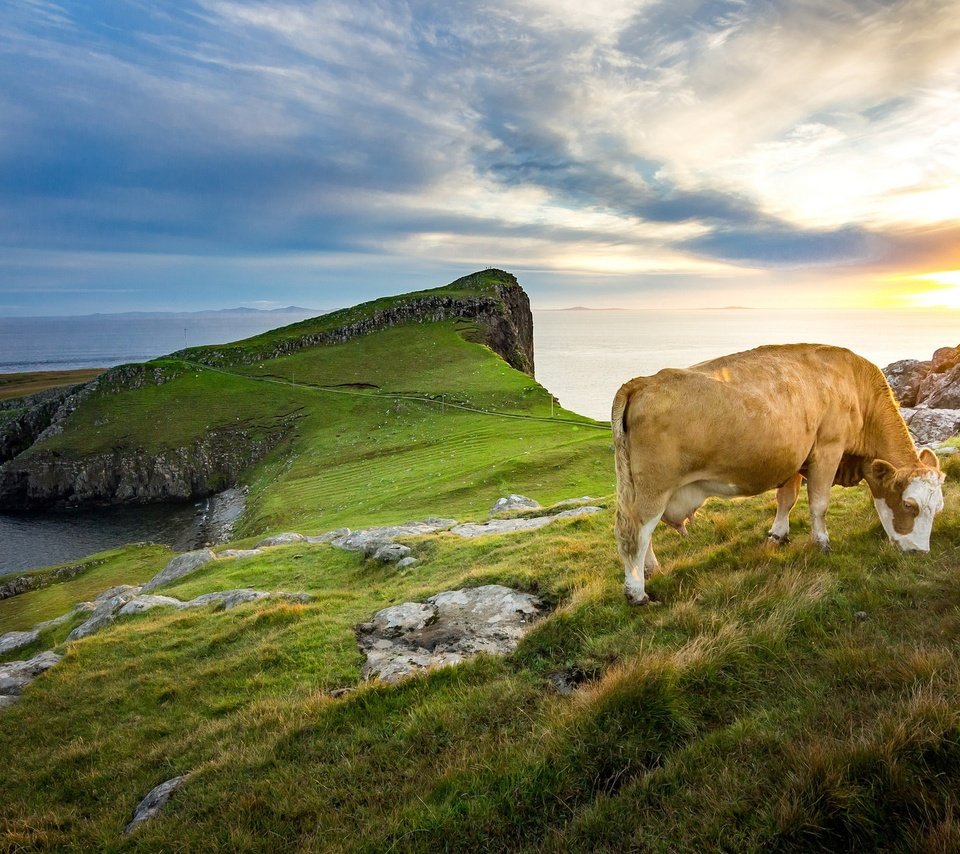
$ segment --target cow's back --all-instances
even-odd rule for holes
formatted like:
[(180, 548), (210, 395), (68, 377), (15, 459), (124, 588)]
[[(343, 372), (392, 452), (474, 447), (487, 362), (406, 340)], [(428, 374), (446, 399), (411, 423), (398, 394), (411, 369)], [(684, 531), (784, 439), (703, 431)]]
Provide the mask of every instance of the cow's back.
[(863, 385), (871, 383), (875, 367), (846, 349), (821, 345), (768, 346), (703, 362), (686, 369), (665, 369), (653, 376), (637, 378), (624, 385), (617, 397), (625, 400), (623, 430), (630, 443), (631, 469), (647, 478), (672, 486), (700, 478), (733, 482), (746, 494), (768, 490), (798, 471), (817, 441), (853, 441), (863, 426)]

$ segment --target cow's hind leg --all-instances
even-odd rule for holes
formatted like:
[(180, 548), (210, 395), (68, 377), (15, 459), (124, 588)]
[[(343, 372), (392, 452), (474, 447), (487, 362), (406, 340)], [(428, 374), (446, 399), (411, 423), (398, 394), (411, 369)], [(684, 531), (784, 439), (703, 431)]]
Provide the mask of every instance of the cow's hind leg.
[(664, 504), (655, 507), (637, 502), (632, 506), (618, 509), (616, 532), (619, 552), (624, 565), (625, 579), (624, 591), (627, 599), (633, 604), (642, 605), (648, 602), (649, 598), (645, 591), (645, 568), (652, 570), (658, 566), (651, 544), (653, 531), (663, 515)]
[(781, 485), (777, 491), (777, 513), (769, 534), (770, 540), (781, 546), (789, 541), (789, 515), (798, 498), (802, 480), (801, 474), (797, 473)]

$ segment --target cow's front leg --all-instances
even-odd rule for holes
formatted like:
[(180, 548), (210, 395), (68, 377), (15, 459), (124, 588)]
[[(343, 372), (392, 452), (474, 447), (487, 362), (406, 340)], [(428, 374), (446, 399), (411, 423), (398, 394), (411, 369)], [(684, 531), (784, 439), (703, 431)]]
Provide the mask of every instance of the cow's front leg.
[(808, 480), (807, 488), (811, 515), (812, 531), (815, 543), (825, 552), (830, 552), (830, 542), (826, 527), (825, 516), (829, 502), (831, 489), (843, 452), (843, 448), (828, 447), (820, 448), (810, 457), (807, 476)]
[(777, 491), (777, 513), (769, 535), (770, 539), (780, 545), (787, 543), (789, 539), (789, 515), (798, 498), (802, 480), (801, 474), (797, 473), (781, 485)]

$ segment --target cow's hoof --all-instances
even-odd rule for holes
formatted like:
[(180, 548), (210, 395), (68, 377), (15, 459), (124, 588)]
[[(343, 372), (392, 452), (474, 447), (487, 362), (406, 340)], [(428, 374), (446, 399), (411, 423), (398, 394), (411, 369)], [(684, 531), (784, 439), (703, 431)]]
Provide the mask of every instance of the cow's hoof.
[(817, 545), (821, 552), (825, 554), (829, 554), (833, 551), (829, 541), (818, 541)]
[(790, 540), (788, 535), (779, 536), (771, 532), (768, 534), (767, 543), (774, 546), (783, 546), (788, 544)]
[(650, 598), (645, 592), (639, 595), (635, 593), (628, 588), (625, 588), (624, 592), (627, 600), (631, 605), (639, 606), (643, 606), (650, 603)]

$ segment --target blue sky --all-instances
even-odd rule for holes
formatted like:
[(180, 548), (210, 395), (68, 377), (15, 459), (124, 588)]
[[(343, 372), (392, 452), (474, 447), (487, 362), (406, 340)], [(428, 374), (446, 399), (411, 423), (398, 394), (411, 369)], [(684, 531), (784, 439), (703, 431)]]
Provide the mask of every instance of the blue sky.
[(605, 0), (491, 0), (487, 2), (193, 2), (0, 0), (0, 310), (5, 316), (289, 304), (331, 308), (390, 292), (441, 284), (472, 270), (495, 265), (516, 273), (537, 306), (864, 305), (954, 304), (960, 255), (960, 22), (953, 0), (712, 0)]

